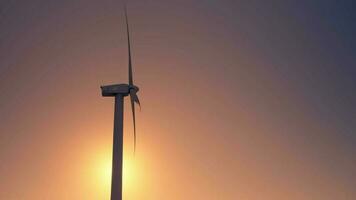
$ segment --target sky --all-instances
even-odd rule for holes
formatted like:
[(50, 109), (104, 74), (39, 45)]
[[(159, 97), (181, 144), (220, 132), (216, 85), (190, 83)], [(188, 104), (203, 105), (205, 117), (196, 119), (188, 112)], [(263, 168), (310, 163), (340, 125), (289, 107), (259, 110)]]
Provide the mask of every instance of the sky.
[[(137, 112), (137, 153), (133, 156), (133, 129), (129, 104), (125, 100), (124, 143), (124, 199), (155, 200), (159, 199), (184, 200), (356, 200), (356, 70), (356, 24), (355, 1), (347, 0), (336, 1), (324, 0), (306, 1), (276, 0), (270, 1), (248, 0), (130, 0), (128, 6), (131, 29), (135, 83), (140, 87), (141, 112)], [(127, 82), (127, 49), (122, 2), (117, 0), (0, 0), (0, 199), (13, 200), (93, 200), (110, 198), (110, 171), (112, 151), (113, 99), (101, 97), (100, 85)]]

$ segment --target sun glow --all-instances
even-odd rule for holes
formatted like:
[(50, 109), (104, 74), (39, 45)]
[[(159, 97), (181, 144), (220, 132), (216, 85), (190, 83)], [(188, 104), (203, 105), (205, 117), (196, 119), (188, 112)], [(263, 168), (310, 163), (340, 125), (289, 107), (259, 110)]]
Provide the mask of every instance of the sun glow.
[[(82, 176), (81, 180), (86, 180), (85, 184), (88, 190), (92, 192), (100, 198), (109, 199), (111, 191), (112, 163), (112, 140), (104, 138), (106, 139), (97, 139), (88, 143), (86, 147), (81, 149), (84, 153), (83, 160), (79, 162), (85, 164), (78, 167), (78, 173)], [(127, 145), (124, 147), (123, 166), (123, 197), (130, 199), (142, 199), (141, 193), (146, 190), (148, 186), (147, 181), (150, 178), (146, 176), (151, 169), (147, 161), (148, 155), (144, 152), (140, 152), (134, 155), (132, 146), (130, 146), (131, 142), (126, 142)], [(136, 191), (142, 191), (139, 193)]]
[[(95, 164), (94, 171), (96, 183), (94, 184), (101, 188), (101, 190), (108, 194), (110, 193), (111, 185), (112, 163), (111, 153), (109, 152), (105, 154), (103, 153), (97, 156), (97, 161)], [(130, 194), (136, 188), (139, 183), (139, 176), (136, 158), (131, 155), (126, 155), (128, 156), (124, 156), (123, 171), (123, 192), (126, 194)]]
[(106, 186), (109, 186), (111, 181), (112, 168), (111, 164), (111, 159), (108, 158), (108, 159), (103, 160), (103, 161), (99, 167), (98, 168), (98, 172), (100, 180), (100, 184), (101, 183)]
[(123, 173), (123, 186), (124, 192), (130, 193), (136, 188), (139, 183), (139, 171), (137, 167), (138, 166), (136, 161), (134, 157), (124, 156)]
[(91, 164), (91, 171), (90, 173), (92, 185), (93, 189), (97, 190), (101, 191), (99, 192), (106, 195), (104, 196), (108, 196), (110, 194), (111, 180), (112, 167), (111, 154), (108, 148), (107, 150), (103, 151), (96, 152), (92, 154), (91, 159), (92, 163)]

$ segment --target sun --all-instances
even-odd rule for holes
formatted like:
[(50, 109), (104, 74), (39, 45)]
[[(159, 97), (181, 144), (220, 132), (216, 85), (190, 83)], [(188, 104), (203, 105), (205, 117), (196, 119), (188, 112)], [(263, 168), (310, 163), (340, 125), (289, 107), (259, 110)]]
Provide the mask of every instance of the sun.
[(91, 170), (93, 185), (102, 192), (107, 193), (109, 193), (111, 185), (112, 163), (110, 155), (110, 153), (101, 152), (93, 155), (96, 155), (94, 156), (92, 165)]
[(137, 166), (135, 161), (136, 161), (134, 157), (125, 157), (124, 155), (123, 172), (123, 188), (125, 192), (129, 192), (133, 190), (139, 184), (138, 177), (138, 171)]
[(112, 166), (111, 166), (112, 164), (110, 159), (105, 159), (98, 168), (98, 172), (100, 180), (99, 180), (104, 186), (110, 185), (111, 182)]
[[(101, 156), (97, 158), (97, 161), (95, 169), (96, 179), (98, 182), (96, 183), (105, 190), (109, 192), (111, 187), (112, 165), (112, 159), (109, 153), (108, 154), (104, 154)], [(135, 188), (136, 188), (139, 183), (138, 178), (139, 175), (138, 170), (136, 163), (135, 157), (131, 156), (124, 156), (123, 165), (123, 189), (125, 193), (130, 193)]]

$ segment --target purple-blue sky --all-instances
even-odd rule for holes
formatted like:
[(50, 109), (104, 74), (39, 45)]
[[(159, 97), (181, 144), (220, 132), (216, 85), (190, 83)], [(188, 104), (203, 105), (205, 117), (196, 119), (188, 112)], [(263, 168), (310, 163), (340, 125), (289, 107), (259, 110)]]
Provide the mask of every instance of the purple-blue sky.
[[(132, 125), (130, 112), (125, 113), (125, 195), (126, 199), (215, 200), (219, 199), (230, 200), (285, 200), (352, 200), (356, 198), (354, 187), (356, 178), (356, 39), (355, 1), (284, 1), (231, 0), (211, 1), (165, 0), (147, 1), (131, 0), (128, 7), (132, 32), (135, 80), (140, 87), (142, 111), (138, 113), (138, 150), (135, 158), (132, 154)], [(100, 97), (100, 84), (127, 82), (127, 49), (121, 0), (98, 0), (1, 0), (0, 8), (0, 199), (52, 199), (109, 199), (112, 134), (113, 100)]]

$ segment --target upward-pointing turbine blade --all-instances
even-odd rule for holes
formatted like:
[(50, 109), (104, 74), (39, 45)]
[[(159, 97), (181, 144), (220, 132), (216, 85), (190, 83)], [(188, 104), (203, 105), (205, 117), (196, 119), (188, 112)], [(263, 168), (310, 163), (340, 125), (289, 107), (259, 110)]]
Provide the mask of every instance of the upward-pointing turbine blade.
[(129, 82), (130, 90), (129, 88), (130, 98), (132, 111), (134, 130), (134, 154), (136, 151), (136, 124), (135, 107), (135, 103), (137, 103), (140, 107), (140, 102), (137, 95), (138, 89), (135, 85), (134, 87), (133, 78), (132, 60), (131, 51), (131, 43), (130, 38), (129, 23), (128, 21), (127, 6), (125, 1), (124, 3), (125, 18), (126, 24), (127, 35), (128, 45), (128, 56), (129, 78)]
[(131, 52), (131, 48), (130, 35), (128, 19), (127, 9), (126, 2), (124, 5), (125, 14), (126, 26), (127, 31), (128, 47), (128, 52), (129, 62), (128, 60), (129, 68), (129, 85), (133, 85), (133, 76), (132, 63)]

